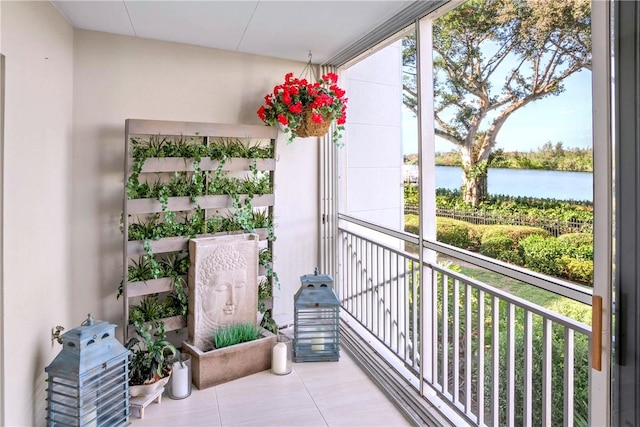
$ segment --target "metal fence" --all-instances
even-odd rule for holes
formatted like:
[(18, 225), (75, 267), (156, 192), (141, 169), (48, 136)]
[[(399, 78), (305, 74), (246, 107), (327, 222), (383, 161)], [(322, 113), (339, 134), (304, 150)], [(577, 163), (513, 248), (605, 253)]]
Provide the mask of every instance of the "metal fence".
[[(571, 221), (556, 219), (541, 218), (519, 213), (508, 214), (489, 211), (478, 211), (462, 209), (456, 209), (436, 208), (436, 216), (450, 218), (464, 221), (475, 224), (490, 225), (517, 225), (537, 227), (545, 229), (556, 237), (563, 234), (574, 233), (591, 233), (593, 230), (593, 221)], [(419, 207), (415, 205), (405, 205), (404, 214), (413, 214), (417, 215), (419, 212)]]
[(428, 263), (420, 264), (420, 260), (402, 249), (407, 241), (396, 233), (385, 235), (379, 228), (367, 230), (360, 224), (354, 228), (344, 217), (339, 230), (339, 292), (342, 308), (370, 333), (413, 378), (412, 384), (423, 382), (472, 423), (478, 425), (584, 425), (588, 424), (589, 390), (589, 345), (591, 330), (589, 326), (553, 312), (439, 265)]

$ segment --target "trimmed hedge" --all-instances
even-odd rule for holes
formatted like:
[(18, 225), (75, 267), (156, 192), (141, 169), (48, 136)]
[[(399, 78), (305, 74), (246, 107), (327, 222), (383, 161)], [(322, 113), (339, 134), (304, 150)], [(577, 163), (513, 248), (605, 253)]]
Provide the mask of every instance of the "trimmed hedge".
[(590, 240), (588, 237), (580, 238), (575, 237), (561, 238), (534, 236), (529, 236), (519, 242), (519, 252), (525, 266), (532, 270), (542, 273), (588, 284), (593, 284), (593, 249), (592, 244), (583, 244), (579, 246), (573, 246)]
[(410, 214), (405, 214), (404, 217), (404, 230), (409, 233), (416, 234), (414, 235), (419, 235), (419, 217), (418, 215)]
[(589, 284), (593, 284), (593, 275), (594, 269), (593, 260), (585, 260), (573, 258), (564, 255), (558, 262), (562, 267), (562, 276), (568, 279)]
[(525, 266), (535, 271), (553, 276), (559, 277), (563, 267), (556, 262), (567, 252), (568, 246), (556, 238), (548, 238), (533, 235), (526, 238), (519, 242), (519, 251)]
[[(436, 234), (437, 240), (446, 244), (473, 251), (477, 251), (480, 246), (480, 240), (486, 226), (482, 225), (476, 225), (463, 221), (440, 217), (436, 217), (436, 224), (437, 229)], [(410, 214), (405, 214), (404, 231), (417, 235), (419, 234), (419, 219), (418, 215)]]
[(510, 238), (509, 237), (497, 235), (489, 238), (483, 238), (480, 248), (480, 253), (486, 256), (518, 265), (522, 265), (522, 260), (518, 252), (514, 250), (514, 246), (517, 246), (517, 242)]
[(437, 240), (443, 243), (458, 247), (466, 250), (477, 251), (480, 245), (479, 237), (481, 233), (474, 229), (481, 227), (467, 222), (448, 218), (436, 217), (437, 225)]
[[(437, 241), (468, 250), (478, 252), (486, 256), (516, 265), (523, 266), (537, 272), (589, 285), (593, 284), (593, 235), (585, 233), (566, 234), (556, 238), (544, 229), (526, 226), (486, 225), (478, 225), (449, 218), (437, 217), (437, 230), (436, 235)], [(406, 214), (405, 219), (405, 231), (415, 234), (419, 233), (419, 219), (418, 215)]]
[(517, 226), (496, 225), (492, 226), (487, 226), (481, 238), (480, 253), (486, 256), (521, 266), (523, 262), (521, 255), (518, 250), (518, 245), (521, 240), (532, 235), (544, 236), (545, 237), (550, 236), (549, 232), (543, 229), (529, 226)]
[(583, 233), (570, 233), (558, 237), (558, 239), (569, 246), (568, 255), (578, 260), (586, 261), (590, 260), (593, 261), (593, 234)]
[[(496, 237), (506, 237), (517, 243), (521, 240), (531, 235), (538, 235), (546, 237), (551, 236), (551, 235), (548, 231), (541, 228), (526, 226), (504, 225), (494, 225), (487, 227), (482, 236), (482, 240), (489, 239)], [(517, 245), (512, 248), (517, 249)]]

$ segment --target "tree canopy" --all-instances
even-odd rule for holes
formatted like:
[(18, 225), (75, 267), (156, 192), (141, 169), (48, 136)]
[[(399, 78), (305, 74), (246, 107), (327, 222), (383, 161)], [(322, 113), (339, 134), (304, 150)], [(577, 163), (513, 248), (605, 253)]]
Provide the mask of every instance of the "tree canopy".
[[(498, 134), (506, 121), (514, 112), (532, 102), (564, 92), (563, 81), (572, 74), (591, 67), (591, 13), (589, 0), (471, 0), (433, 21), (434, 81), (434, 115), (436, 135), (459, 147), (463, 166), (463, 193), (466, 201), (475, 205), (486, 195), (487, 162), (495, 147)], [(415, 113), (417, 104), (415, 68), (416, 62), (416, 36), (409, 36), (403, 41), (404, 87), (404, 105)]]

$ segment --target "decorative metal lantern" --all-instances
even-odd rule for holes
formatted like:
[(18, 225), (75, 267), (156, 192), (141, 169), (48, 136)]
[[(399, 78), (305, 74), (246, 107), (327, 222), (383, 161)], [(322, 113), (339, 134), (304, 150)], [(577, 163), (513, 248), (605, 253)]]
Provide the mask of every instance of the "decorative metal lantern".
[(115, 325), (100, 321), (95, 324), (90, 313), (88, 319), (80, 326), (62, 335), (63, 349), (45, 370), (48, 374), (47, 398), (48, 402), (47, 413), (47, 426), (117, 426), (128, 425), (130, 412), (128, 383), (129, 371), (128, 357), (130, 352), (115, 338)]
[(294, 362), (321, 361), (339, 361), (339, 301), (333, 289), (333, 279), (327, 275), (319, 275), (317, 268), (314, 274), (301, 276), (301, 287), (294, 296)]

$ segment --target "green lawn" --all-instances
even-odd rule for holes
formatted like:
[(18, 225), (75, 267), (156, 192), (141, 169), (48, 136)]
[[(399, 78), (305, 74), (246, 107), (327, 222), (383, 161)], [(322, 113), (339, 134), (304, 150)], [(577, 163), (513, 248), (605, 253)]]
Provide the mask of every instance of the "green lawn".
[(530, 302), (587, 324), (591, 324), (591, 307), (587, 305), (567, 298), (508, 277), (476, 267), (457, 264), (455, 260), (451, 260), (452, 264), (458, 265), (461, 273), (467, 276), (509, 293)]

